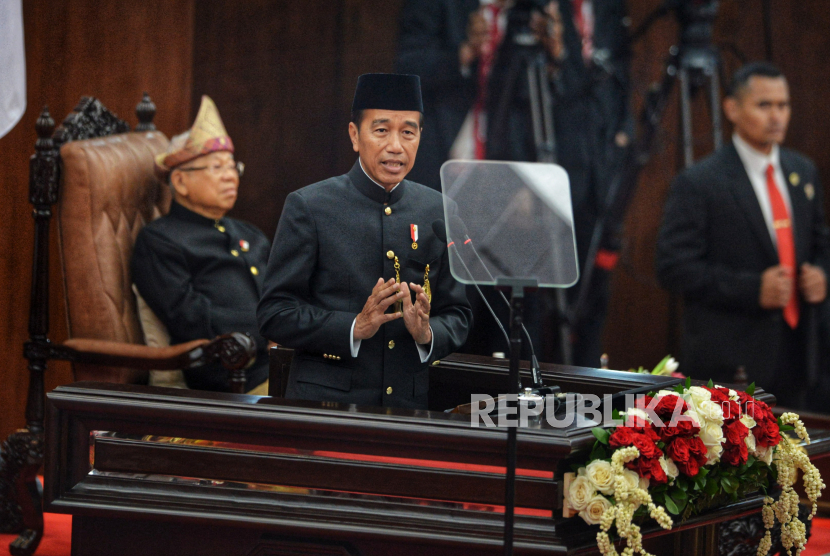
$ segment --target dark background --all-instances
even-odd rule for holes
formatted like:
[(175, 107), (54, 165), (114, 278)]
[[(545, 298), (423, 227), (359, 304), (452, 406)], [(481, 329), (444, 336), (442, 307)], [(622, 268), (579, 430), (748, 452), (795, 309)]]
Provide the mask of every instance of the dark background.
[[(123, 118), (135, 125), (134, 107), (145, 89), (159, 107), (155, 123), (168, 137), (190, 127), (202, 93), (213, 97), (246, 168), (234, 216), (249, 220), (272, 236), (287, 193), (310, 183), (348, 170), (355, 159), (347, 135), (350, 102), (358, 74), (393, 70), (400, 0), (141, 0), (23, 0), (29, 106), (23, 120), (0, 143), (0, 291), (0, 439), (22, 424), (28, 378), (21, 346), (26, 339), (33, 228), (28, 201), (28, 161), (35, 141), (34, 122), (45, 103), (59, 122), (84, 94), (96, 96)], [(653, 267), (654, 245), (667, 189), (678, 166), (677, 138), (679, 129), (676, 94), (664, 117), (658, 151), (644, 171), (626, 221), (624, 258), (613, 279), (613, 295), (604, 343), (613, 368), (654, 365), (667, 353), (683, 358), (677, 351), (679, 306), (656, 286)], [(830, 46), (830, 13), (824, 0), (802, 0), (798, 2), (771, 2), (773, 60), (789, 76), (793, 103), (793, 118), (786, 144), (813, 157), (824, 177), (830, 176), (830, 107), (826, 101), (830, 88), (824, 69)], [(766, 57), (762, 16), (762, 0), (723, 0), (716, 24), (716, 41), (724, 53), (725, 70), (730, 74), (739, 64), (735, 51), (752, 60)], [(649, 84), (660, 78), (664, 59), (677, 37), (677, 24), (670, 18), (659, 21), (635, 47), (632, 67), (635, 115)], [(62, 286), (56, 272), (51, 273), (51, 339), (59, 343), (67, 338)], [(695, 105), (697, 155), (711, 151), (708, 129), (709, 112), (700, 98)], [(659, 4), (660, 0), (630, 0), (629, 7), (633, 29)], [(46, 389), (72, 381), (69, 365), (50, 362)], [(59, 262), (53, 233), (52, 268), (56, 270)]]

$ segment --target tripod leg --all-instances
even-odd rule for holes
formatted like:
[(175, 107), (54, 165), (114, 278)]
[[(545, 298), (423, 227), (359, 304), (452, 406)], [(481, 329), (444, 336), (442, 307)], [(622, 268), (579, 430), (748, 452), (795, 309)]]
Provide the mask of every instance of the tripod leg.
[(723, 142), (722, 129), (722, 123), (720, 105), (720, 90), (719, 75), (716, 63), (711, 69), (709, 82), (710, 86), (710, 91), (711, 113), (713, 136), (714, 150), (721, 148)]
[(688, 69), (680, 68), (679, 75), (681, 95), (680, 99), (681, 103), (682, 129), (684, 160), (685, 167), (689, 167), (693, 164), (694, 158), (692, 129), (691, 101), (691, 87)]

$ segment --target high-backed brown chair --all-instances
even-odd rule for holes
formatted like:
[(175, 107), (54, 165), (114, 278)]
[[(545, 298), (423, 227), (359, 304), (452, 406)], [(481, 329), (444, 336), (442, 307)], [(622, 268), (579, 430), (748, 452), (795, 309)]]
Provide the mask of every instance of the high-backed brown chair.
[[(154, 175), (153, 156), (166, 148), (169, 140), (152, 125), (155, 107), (146, 94), (136, 110), (140, 122), (134, 132), (96, 99), (85, 96), (58, 128), (45, 108), (36, 124), (38, 138), (30, 165), (30, 201), (34, 207), (35, 237), (29, 330), (30, 339), (23, 348), (29, 363), (30, 379), (26, 412), (27, 428), (12, 434), (0, 449), (0, 522), (6, 532), (23, 531), (10, 547), (12, 554), (32, 554), (37, 547), (43, 532), (42, 510), (35, 477), (43, 461), (44, 395), (43, 375), (49, 359), (71, 360), (75, 379), (130, 383), (145, 383), (149, 370), (180, 370), (218, 361), (231, 372), (229, 389), (242, 394), (245, 384), (244, 368), (255, 355), (255, 344), (249, 336), (238, 332), (163, 348), (144, 346), (129, 269), (134, 240), (143, 225), (167, 211), (171, 193)], [(58, 205), (58, 232), (70, 339), (58, 346), (51, 343), (48, 336), (49, 228), (54, 204)]]

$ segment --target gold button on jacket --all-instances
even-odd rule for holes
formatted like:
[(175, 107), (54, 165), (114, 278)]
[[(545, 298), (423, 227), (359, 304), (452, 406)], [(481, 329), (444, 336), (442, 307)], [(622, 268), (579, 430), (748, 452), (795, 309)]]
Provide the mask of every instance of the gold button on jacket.
[(390, 251), (387, 251), (386, 255), (389, 260), (394, 259), (395, 255), (393, 251), (392, 250), (388, 250)]
[(391, 395), (393, 391), (392, 387), (387, 387), (386, 392), (389, 395)]
[(389, 349), (393, 349), (395, 347), (395, 343), (394, 340), (390, 340), (388, 343), (388, 347)]
[(392, 211), (393, 210), (389, 207), (386, 207), (384, 211), (386, 215), (391, 215)]

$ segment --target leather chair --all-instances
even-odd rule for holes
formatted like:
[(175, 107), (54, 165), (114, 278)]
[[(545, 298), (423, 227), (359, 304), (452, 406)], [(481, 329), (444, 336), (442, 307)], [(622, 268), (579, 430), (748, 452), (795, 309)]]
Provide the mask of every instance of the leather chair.
[[(146, 92), (136, 111), (140, 122), (135, 132), (94, 98), (84, 97), (58, 128), (45, 107), (36, 124), (38, 138), (30, 164), (30, 200), (34, 208), (35, 230), (34, 257), (29, 324), (30, 340), (23, 346), (30, 376), (26, 410), (27, 427), (10, 435), (0, 450), (0, 520), (5, 532), (20, 532), (20, 536), (9, 545), (11, 554), (28, 556), (37, 548), (43, 533), (42, 509), (36, 476), (44, 461), (44, 374), (49, 360), (71, 360), (76, 379), (127, 383), (146, 382), (148, 370), (180, 370), (218, 361), (231, 372), (230, 390), (242, 394), (245, 386), (244, 368), (255, 355), (255, 342), (248, 336), (237, 332), (168, 347), (145, 346), (131, 287), (129, 264), (135, 238), (143, 225), (167, 211), (171, 197), (166, 186), (155, 177), (153, 155), (167, 147), (168, 139), (151, 124), (156, 109)], [(70, 339), (58, 346), (49, 341), (49, 229), (53, 206), (58, 204), (58, 230)]]
[[(107, 135), (93, 131), (97, 127), (103, 131), (125, 131), (129, 128), (94, 98), (84, 98), (54, 136), (60, 142), (61, 188), (57, 215), (61, 261), (70, 339), (62, 346), (73, 350), (74, 379), (129, 383), (147, 383), (149, 369), (175, 370), (204, 364), (206, 358), (218, 359), (241, 340), (238, 359), (222, 361), (233, 371), (229, 390), (244, 394), (244, 368), (241, 364), (251, 358), (243, 353), (251, 342), (244, 335), (211, 341), (207, 339), (162, 348), (146, 346), (129, 271), (135, 238), (144, 225), (168, 211), (171, 199), (169, 188), (158, 179), (154, 171), (154, 155), (168, 148), (169, 140), (154, 128), (144, 106), (137, 110), (146, 121), (139, 131)], [(143, 103), (151, 104), (147, 96)]]

